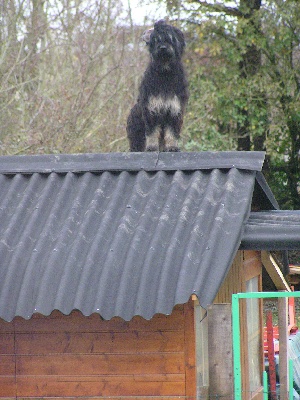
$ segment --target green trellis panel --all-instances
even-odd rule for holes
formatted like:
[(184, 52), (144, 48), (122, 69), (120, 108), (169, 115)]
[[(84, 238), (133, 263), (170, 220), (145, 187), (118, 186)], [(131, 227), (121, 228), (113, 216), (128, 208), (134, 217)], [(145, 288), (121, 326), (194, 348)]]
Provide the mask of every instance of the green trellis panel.
[[(241, 368), (241, 357), (240, 334), (240, 322), (239, 299), (249, 299), (258, 298), (256, 299), (276, 298), (300, 297), (300, 291), (297, 292), (260, 292), (238, 293), (232, 295), (232, 308), (233, 350), (234, 381), (234, 396), (235, 400), (242, 400), (242, 391)], [(289, 399), (292, 400), (293, 398), (293, 390), (291, 390), (291, 383), (293, 379), (292, 363), (290, 359), (289, 366), (290, 390)]]

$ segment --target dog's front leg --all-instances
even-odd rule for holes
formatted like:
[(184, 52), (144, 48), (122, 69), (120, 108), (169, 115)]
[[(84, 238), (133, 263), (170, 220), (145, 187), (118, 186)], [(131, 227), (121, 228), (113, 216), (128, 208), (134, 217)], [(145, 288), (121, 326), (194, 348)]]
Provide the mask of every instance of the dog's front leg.
[(172, 152), (178, 152), (180, 151), (178, 143), (179, 138), (179, 134), (171, 127), (166, 126), (164, 133), (164, 147), (163, 151)]
[(168, 121), (168, 123), (165, 127), (163, 132), (164, 142), (163, 151), (170, 152), (178, 152), (180, 151), (179, 147), (179, 143), (180, 133), (183, 121), (182, 117), (180, 114), (178, 117), (174, 117)]
[(159, 125), (157, 125), (151, 129), (147, 130), (146, 128), (146, 151), (160, 151), (161, 131), (161, 129)]
[(160, 146), (161, 140), (161, 127), (158, 120), (158, 116), (153, 113), (148, 111), (149, 110), (145, 110), (144, 113), (145, 128), (146, 144), (146, 151), (161, 151), (161, 144)]

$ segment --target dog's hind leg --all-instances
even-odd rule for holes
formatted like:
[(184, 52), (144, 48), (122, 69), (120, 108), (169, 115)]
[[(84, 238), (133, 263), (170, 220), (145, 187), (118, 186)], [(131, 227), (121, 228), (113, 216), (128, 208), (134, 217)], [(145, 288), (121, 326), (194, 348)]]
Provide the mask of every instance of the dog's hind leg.
[(145, 152), (146, 141), (145, 130), (145, 125), (142, 117), (142, 113), (140, 108), (137, 103), (132, 109), (128, 117), (127, 122), (126, 131), (127, 129), (127, 135), (129, 142), (131, 152)]

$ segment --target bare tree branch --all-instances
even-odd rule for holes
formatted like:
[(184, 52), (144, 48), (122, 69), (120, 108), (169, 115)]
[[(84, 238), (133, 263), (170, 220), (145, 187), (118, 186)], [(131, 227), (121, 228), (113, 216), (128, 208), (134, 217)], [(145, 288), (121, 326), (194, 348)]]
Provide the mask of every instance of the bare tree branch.
[(193, 2), (205, 7), (211, 11), (216, 12), (224, 13), (231, 16), (239, 17), (243, 17), (244, 15), (238, 8), (234, 7), (230, 7), (226, 6), (221, 3), (213, 3), (213, 4), (207, 1), (203, 0), (194, 0), (196, 1), (191, 1)]

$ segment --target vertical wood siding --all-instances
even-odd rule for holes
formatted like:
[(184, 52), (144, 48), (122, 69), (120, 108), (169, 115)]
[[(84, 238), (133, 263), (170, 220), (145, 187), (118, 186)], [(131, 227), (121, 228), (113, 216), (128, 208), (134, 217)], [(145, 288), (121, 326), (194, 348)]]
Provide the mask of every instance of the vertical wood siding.
[(243, 251), (238, 251), (233, 262), (231, 267), (227, 275), (220, 288), (214, 301), (215, 304), (220, 303), (230, 303), (231, 305), (232, 299), (232, 293), (245, 292), (245, 278), (243, 269), (242, 265), (243, 265)]
[[(222, 303), (232, 303), (232, 293), (246, 292), (246, 282), (254, 277), (258, 277), (258, 290), (262, 292), (262, 268), (261, 253), (258, 251), (246, 250), (248, 251), (238, 251), (229, 272), (220, 288), (218, 293), (214, 301), (215, 304)], [(250, 393), (249, 362), (248, 356), (249, 348), (249, 338), (247, 326), (247, 313), (246, 300), (241, 298), (240, 303), (240, 319), (241, 323), (240, 327), (241, 337), (241, 351), (243, 356), (241, 357), (242, 377), (242, 388), (245, 394), (245, 398), (250, 398), (255, 394)], [(260, 327), (261, 341), (262, 339), (262, 303), (260, 300)], [(220, 372), (227, 374), (225, 370)], [(260, 356), (264, 356), (262, 352)], [(260, 386), (256, 389), (260, 390)], [(263, 359), (261, 361), (262, 366)]]
[(140, 317), (135, 317), (128, 323), (118, 317), (104, 322), (97, 314), (85, 318), (80, 312), (74, 311), (67, 317), (55, 311), (48, 318), (37, 314), (29, 321), (17, 317), (11, 324), (0, 320), (0, 397), (25, 397), (38, 396), (43, 397), (114, 396), (151, 396), (182, 396), (195, 394), (195, 372), (193, 313), (192, 304), (175, 307), (171, 316), (157, 315), (148, 321)]

